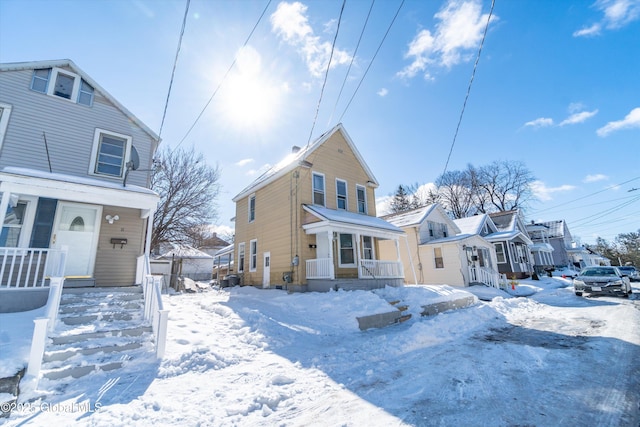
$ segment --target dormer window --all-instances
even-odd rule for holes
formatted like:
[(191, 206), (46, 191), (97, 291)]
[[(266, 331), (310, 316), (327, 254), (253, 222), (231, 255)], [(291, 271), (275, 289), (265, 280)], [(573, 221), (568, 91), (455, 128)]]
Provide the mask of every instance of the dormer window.
[(34, 71), (31, 83), (31, 89), (35, 91), (62, 98), (84, 105), (91, 106), (93, 101), (94, 93), (94, 88), (78, 75), (69, 71), (54, 67), (47, 69), (36, 69)]

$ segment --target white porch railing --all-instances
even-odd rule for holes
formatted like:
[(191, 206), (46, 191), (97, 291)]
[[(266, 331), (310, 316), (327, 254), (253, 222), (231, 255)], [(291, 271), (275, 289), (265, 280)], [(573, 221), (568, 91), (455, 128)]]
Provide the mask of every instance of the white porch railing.
[(381, 278), (385, 279), (394, 278), (403, 278), (404, 276), (401, 262), (393, 261), (378, 260), (360, 259), (360, 278)]
[(162, 280), (162, 276), (155, 276), (147, 275), (143, 288), (145, 305), (144, 310), (144, 318), (152, 324), (156, 347), (156, 358), (161, 359), (164, 355), (166, 344), (166, 340), (168, 316), (168, 310), (164, 310), (161, 294)]
[(500, 288), (500, 274), (492, 269), (480, 267), (473, 267), (473, 266), (469, 268), (470, 281), (483, 283), (489, 286)]
[(333, 265), (332, 263), (332, 259), (328, 258), (322, 258), (318, 259), (314, 259), (306, 260), (306, 275), (307, 279), (328, 279), (333, 278), (332, 269)]
[(5, 289), (12, 289), (34, 287), (42, 287), (46, 286), (46, 280), (51, 277), (63, 277), (66, 259), (66, 252), (64, 249), (30, 248), (0, 247), (0, 286)]

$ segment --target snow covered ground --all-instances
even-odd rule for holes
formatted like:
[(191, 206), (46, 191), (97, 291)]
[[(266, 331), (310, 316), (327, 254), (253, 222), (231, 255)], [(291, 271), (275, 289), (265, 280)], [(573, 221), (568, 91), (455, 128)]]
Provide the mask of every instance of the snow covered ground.
[[(544, 426), (638, 426), (640, 419), (640, 293), (637, 283), (630, 299), (611, 297), (581, 298), (574, 295), (568, 279), (543, 277), (540, 281), (521, 280), (510, 293), (482, 287), (466, 288), (480, 299), (471, 307), (421, 318), (419, 304), (426, 299), (433, 301), (459, 291), (447, 286), (390, 288), (374, 292), (343, 292), (288, 294), (283, 291), (236, 287), (193, 294), (164, 295), (165, 308), (170, 309), (167, 353), (160, 363), (151, 359), (131, 361), (118, 371), (94, 373), (76, 380), (40, 381), (40, 390), (26, 390), (20, 397), (20, 409), (3, 422), (8, 426), (37, 425), (155, 426), (173, 425), (196, 426), (499, 426), (527, 425)], [(409, 306), (410, 321), (380, 329), (360, 331), (355, 317), (386, 309), (392, 299)]]

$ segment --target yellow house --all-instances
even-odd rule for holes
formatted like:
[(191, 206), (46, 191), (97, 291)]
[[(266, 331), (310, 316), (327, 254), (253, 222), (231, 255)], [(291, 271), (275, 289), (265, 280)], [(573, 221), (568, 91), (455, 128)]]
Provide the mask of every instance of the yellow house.
[[(273, 287), (302, 291), (326, 291), (332, 289), (371, 289), (402, 285), (404, 278), (399, 249), (399, 238), (405, 234), (401, 229), (376, 216), (375, 193), (378, 183), (342, 125), (338, 125), (303, 148), (295, 147), (288, 156), (257, 179), (232, 199), (236, 204), (234, 254), (236, 269), (242, 284), (266, 288)], [(387, 239), (396, 249), (395, 254), (385, 259), (380, 258), (379, 243)]]

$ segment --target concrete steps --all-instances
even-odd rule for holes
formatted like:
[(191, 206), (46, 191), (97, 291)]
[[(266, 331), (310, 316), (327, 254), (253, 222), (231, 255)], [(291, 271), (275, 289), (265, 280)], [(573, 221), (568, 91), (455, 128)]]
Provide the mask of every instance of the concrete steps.
[(126, 288), (78, 288), (64, 289), (60, 305), (58, 323), (43, 357), (42, 376), (50, 380), (61, 380), (67, 378), (78, 378), (97, 371), (109, 371), (121, 368), (130, 360), (142, 358), (152, 358), (154, 354), (152, 338), (152, 330), (143, 317), (144, 303), (141, 289), (136, 286)]

